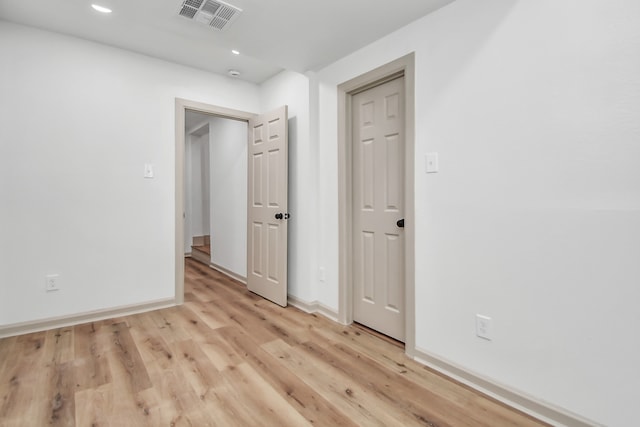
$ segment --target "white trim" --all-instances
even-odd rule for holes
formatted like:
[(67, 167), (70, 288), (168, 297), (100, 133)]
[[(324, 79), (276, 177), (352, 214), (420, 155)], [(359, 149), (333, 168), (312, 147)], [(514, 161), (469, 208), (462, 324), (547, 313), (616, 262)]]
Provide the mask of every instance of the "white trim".
[(321, 303), (318, 301), (308, 302), (298, 298), (292, 295), (288, 295), (288, 304), (307, 313), (312, 314), (317, 313), (322, 315), (330, 320), (335, 322), (340, 323), (338, 319), (338, 313), (334, 310)]
[(210, 262), (209, 267), (235, 280), (245, 285), (247, 284), (247, 280), (246, 277), (242, 276), (227, 269), (216, 264)]
[(443, 358), (416, 347), (413, 352), (413, 359), (442, 374), (464, 384), (509, 406), (555, 426), (588, 427), (598, 427), (602, 425), (573, 413), (533, 397), (473, 372)]
[(0, 338), (2, 338), (64, 327), (107, 319), (131, 315), (176, 306), (175, 298), (168, 298), (148, 302), (140, 304), (129, 305), (80, 313), (70, 316), (53, 317), (39, 320), (12, 324), (0, 326)]

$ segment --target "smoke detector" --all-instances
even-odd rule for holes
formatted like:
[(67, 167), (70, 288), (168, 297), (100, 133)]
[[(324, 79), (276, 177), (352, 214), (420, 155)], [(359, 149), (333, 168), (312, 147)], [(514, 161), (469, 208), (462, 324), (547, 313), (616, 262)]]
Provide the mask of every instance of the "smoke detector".
[(228, 69), (228, 75), (232, 77), (239, 77), (241, 73), (240, 72), (240, 71), (234, 69), (230, 69), (229, 71)]
[(225, 30), (230, 24), (236, 20), (242, 11), (242, 9), (219, 0), (184, 0), (178, 14), (184, 17), (209, 26), (214, 29), (219, 30)]

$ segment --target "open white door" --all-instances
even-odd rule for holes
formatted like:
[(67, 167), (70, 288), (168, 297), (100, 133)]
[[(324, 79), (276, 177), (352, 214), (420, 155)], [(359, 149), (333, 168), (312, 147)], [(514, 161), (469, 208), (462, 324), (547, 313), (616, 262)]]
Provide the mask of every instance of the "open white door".
[(288, 216), (288, 141), (287, 106), (283, 106), (272, 112), (258, 116), (249, 122), (248, 178), (247, 285), (249, 290), (282, 306), (287, 306), (287, 222)]

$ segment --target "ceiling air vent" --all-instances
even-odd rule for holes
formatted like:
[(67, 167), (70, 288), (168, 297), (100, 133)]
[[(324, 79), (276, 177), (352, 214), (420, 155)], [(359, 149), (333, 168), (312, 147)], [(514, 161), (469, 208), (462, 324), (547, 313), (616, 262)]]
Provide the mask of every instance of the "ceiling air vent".
[(242, 9), (218, 0), (184, 0), (180, 10), (179, 15), (196, 21), (209, 26), (217, 30), (224, 30), (240, 15)]

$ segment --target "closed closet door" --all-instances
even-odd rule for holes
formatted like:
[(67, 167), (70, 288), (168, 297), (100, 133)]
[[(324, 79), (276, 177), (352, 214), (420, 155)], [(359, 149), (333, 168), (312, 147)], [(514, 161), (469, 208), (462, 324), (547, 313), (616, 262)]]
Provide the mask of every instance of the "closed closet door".
[(401, 341), (405, 339), (404, 278), (405, 261), (404, 246), (404, 161), (405, 155), (404, 124), (404, 78), (400, 77), (352, 96), (352, 124), (353, 146), (352, 160), (353, 206), (353, 312), (355, 321)]

